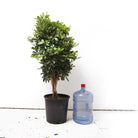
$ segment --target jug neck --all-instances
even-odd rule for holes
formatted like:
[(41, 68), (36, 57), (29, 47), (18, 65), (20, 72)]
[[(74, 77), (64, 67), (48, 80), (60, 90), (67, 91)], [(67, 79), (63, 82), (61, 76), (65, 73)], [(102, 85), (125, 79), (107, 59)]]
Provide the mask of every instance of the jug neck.
[(81, 87), (81, 91), (84, 92), (85, 92), (85, 87)]

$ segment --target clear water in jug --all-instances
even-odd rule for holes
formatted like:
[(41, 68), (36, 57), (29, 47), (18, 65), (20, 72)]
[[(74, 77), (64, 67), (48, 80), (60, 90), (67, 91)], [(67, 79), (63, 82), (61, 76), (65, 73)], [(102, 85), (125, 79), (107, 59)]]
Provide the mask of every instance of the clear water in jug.
[(93, 122), (92, 104), (93, 102), (93, 94), (90, 92), (86, 91), (85, 86), (85, 84), (81, 84), (81, 90), (78, 91), (73, 94), (73, 120), (77, 123), (82, 124), (86, 125), (84, 124), (89, 124)]

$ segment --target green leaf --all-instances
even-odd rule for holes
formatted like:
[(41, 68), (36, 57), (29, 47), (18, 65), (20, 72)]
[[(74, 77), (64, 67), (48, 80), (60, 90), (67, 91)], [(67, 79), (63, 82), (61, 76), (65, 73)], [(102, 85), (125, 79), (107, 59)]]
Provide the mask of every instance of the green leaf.
[(33, 55), (30, 57), (35, 58), (38, 60), (44, 55), (34, 55), (33, 57)]

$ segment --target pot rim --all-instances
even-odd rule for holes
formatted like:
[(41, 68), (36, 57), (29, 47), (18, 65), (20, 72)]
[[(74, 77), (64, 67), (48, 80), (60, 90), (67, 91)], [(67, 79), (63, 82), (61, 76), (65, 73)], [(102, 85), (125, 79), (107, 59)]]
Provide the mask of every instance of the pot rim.
[(53, 95), (52, 94), (48, 94), (44, 95), (45, 100), (46, 99), (55, 100), (62, 100), (69, 99), (71, 97), (68, 95), (59, 93), (56, 95), (61, 95), (59, 96), (65, 97), (63, 99), (51, 98), (48, 97)]

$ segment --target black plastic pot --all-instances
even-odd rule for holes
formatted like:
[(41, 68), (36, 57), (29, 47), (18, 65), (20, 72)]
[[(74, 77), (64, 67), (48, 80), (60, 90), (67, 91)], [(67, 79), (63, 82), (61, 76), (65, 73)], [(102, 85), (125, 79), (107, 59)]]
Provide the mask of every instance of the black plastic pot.
[(49, 94), (44, 96), (45, 100), (46, 110), (46, 114), (47, 122), (54, 124), (60, 124), (66, 122), (67, 118), (68, 100), (69, 101), (70, 96), (63, 94), (58, 94), (58, 97), (56, 98), (52, 98), (52, 94)]

